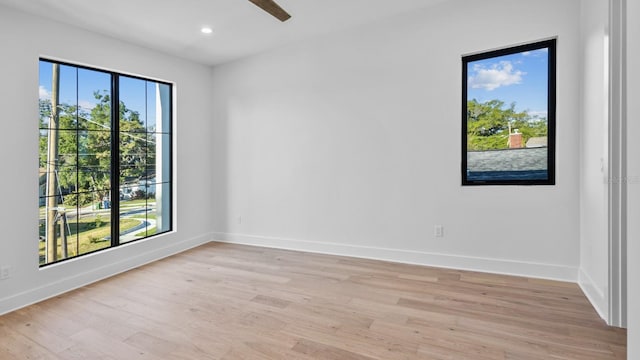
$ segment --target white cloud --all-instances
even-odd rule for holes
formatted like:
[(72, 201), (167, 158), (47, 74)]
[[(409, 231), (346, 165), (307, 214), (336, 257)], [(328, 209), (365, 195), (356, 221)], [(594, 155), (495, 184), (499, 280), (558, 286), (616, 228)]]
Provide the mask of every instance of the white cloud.
[(49, 100), (51, 99), (51, 95), (49, 91), (43, 86), (41, 86), (43, 85), (39, 86), (39, 98), (43, 100)]
[(488, 69), (486, 66), (478, 64), (473, 67), (474, 74), (468, 77), (468, 84), (473, 88), (484, 88), (489, 92), (502, 86), (506, 86), (522, 83), (522, 77), (527, 73), (516, 69), (515, 69), (511, 61), (501, 61), (501, 62), (493, 64)]

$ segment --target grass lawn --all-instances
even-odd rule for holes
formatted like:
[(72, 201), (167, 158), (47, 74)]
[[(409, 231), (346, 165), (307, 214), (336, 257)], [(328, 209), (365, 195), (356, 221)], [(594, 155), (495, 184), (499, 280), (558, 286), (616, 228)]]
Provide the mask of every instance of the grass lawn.
[[(78, 222), (69, 223), (70, 234), (67, 234), (67, 249), (69, 257), (78, 255), (109, 247), (111, 243), (106, 237), (111, 236), (110, 216), (100, 215), (90, 216), (80, 218)], [(134, 227), (140, 223), (139, 219), (123, 218), (120, 221), (120, 232), (125, 231)], [(45, 241), (39, 241), (39, 252), (41, 259), (45, 256)], [(58, 255), (60, 259), (62, 254), (62, 249), (60, 244), (58, 244)], [(40, 235), (44, 237), (44, 226), (40, 226)]]
[[(110, 247), (111, 243), (108, 238), (111, 234), (111, 225), (110, 227), (111, 214), (107, 211), (101, 211), (100, 213), (88, 216), (82, 215), (78, 221), (72, 219), (67, 230), (67, 252), (69, 257), (73, 257), (79, 255)], [(120, 233), (135, 227), (141, 223), (144, 219), (155, 219), (156, 215), (153, 211), (149, 212), (144, 212), (145, 207), (151, 206), (155, 206), (155, 199), (138, 199), (134, 200), (120, 200), (120, 210), (125, 212), (130, 211), (143, 210), (142, 213), (120, 219)], [(40, 229), (40, 237), (44, 238), (46, 229), (44, 223), (46, 216), (45, 212), (46, 208), (43, 205), (39, 210), (41, 222)], [(44, 259), (46, 250), (45, 241), (39, 241), (40, 264), (44, 264)], [(144, 237), (156, 233), (155, 227), (146, 232), (142, 230), (136, 236)], [(58, 251), (58, 258), (62, 259), (62, 249), (59, 238)], [(92, 206), (90, 204), (82, 207)]]
[(142, 219), (147, 220), (145, 219), (150, 219), (155, 220), (156, 218), (156, 214), (153, 212), (147, 212), (149, 213), (145, 213), (131, 216), (131, 218)]

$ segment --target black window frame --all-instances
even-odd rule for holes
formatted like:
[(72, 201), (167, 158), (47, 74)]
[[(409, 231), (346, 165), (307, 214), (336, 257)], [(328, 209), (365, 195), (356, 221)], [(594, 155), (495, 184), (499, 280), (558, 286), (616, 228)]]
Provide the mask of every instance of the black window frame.
[[(468, 55), (462, 57), (462, 107), (461, 176), (462, 186), (495, 185), (556, 185), (555, 161), (556, 151), (556, 86), (557, 38), (544, 40)], [(468, 65), (472, 62), (531, 51), (548, 48), (547, 110), (547, 179), (522, 179), (472, 180), (468, 178), (468, 157), (467, 153), (468, 113)]]
[[(174, 151), (173, 147), (174, 139), (174, 93), (175, 89), (172, 82), (165, 81), (99, 68), (39, 56), (38, 64), (45, 62), (108, 74), (111, 78), (110, 100), (111, 118), (111, 129), (110, 190), (110, 231), (110, 246), (50, 262), (40, 263), (38, 267), (43, 268), (96, 253), (166, 234), (172, 232), (174, 228)], [(168, 147), (169, 151), (168, 166), (169, 180), (157, 185), (169, 184), (169, 222), (167, 230), (120, 243), (120, 189), (122, 185), (120, 181), (120, 102), (119, 83), (120, 77), (124, 77), (161, 84), (169, 87), (168, 112), (169, 118), (168, 122), (169, 130), (160, 134), (168, 134)], [(39, 131), (46, 129), (38, 127)], [(149, 133), (145, 126), (145, 133)], [(77, 132), (82, 131), (78, 127)]]

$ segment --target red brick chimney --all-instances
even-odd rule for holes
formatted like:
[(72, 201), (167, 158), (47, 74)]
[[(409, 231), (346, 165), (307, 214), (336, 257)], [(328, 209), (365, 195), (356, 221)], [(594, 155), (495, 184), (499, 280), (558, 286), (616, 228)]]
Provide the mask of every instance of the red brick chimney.
[(522, 138), (522, 134), (517, 132), (517, 131), (509, 135), (509, 139), (508, 142), (509, 148), (521, 148), (523, 147)]

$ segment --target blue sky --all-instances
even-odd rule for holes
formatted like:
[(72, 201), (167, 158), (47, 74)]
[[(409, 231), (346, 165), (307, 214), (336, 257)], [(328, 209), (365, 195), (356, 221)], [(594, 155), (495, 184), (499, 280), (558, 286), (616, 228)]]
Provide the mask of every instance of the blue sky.
[[(60, 65), (60, 103), (72, 105), (78, 105), (88, 114), (96, 104), (96, 100), (93, 94), (96, 91), (110, 90), (110, 74), (98, 71)], [(148, 126), (153, 126), (155, 122), (155, 82), (120, 76), (120, 99), (126, 107), (139, 113), (142, 121), (146, 121)], [(51, 99), (52, 67), (51, 63), (41, 61), (39, 69), (39, 98), (44, 99)]]
[(507, 107), (515, 101), (517, 111), (527, 110), (532, 115), (538, 115), (546, 118), (547, 109), (548, 49), (537, 50), (476, 61), (468, 63), (467, 96), (469, 100), (475, 99), (481, 102), (496, 99), (503, 101)]

